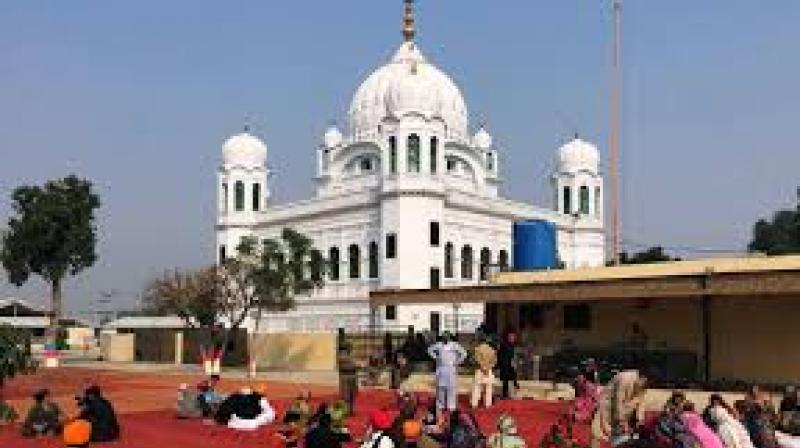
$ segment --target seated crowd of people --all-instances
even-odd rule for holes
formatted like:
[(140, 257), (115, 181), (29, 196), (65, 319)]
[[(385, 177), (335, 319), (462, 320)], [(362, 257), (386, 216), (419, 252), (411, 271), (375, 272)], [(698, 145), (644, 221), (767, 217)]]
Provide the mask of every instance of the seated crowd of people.
[(743, 400), (736, 401), (731, 407), (720, 394), (712, 394), (705, 409), (700, 413), (694, 404), (681, 392), (674, 392), (658, 416), (649, 420), (642, 431), (642, 439), (649, 442), (648, 446), (659, 447), (694, 448), (789, 448), (800, 447), (800, 432), (797, 423), (800, 413), (796, 393), (787, 394), (781, 403), (781, 413), (776, 412), (771, 399), (756, 385)]
[[(323, 403), (313, 410), (309, 394), (302, 394), (291, 402), (280, 420), (262, 392), (245, 389), (223, 398), (213, 391), (218, 377), (193, 389), (181, 384), (178, 395), (177, 414), (179, 418), (205, 418), (210, 423), (214, 423), (238, 430), (252, 430), (273, 424), (276, 433), (286, 447), (339, 448), (345, 446), (358, 446), (364, 448), (524, 448), (526, 442), (518, 435), (516, 423), (512, 417), (505, 415), (498, 418), (497, 433), (487, 438), (482, 434), (471, 412), (437, 410), (435, 402), (428, 406), (422, 406), (414, 395), (400, 392), (396, 407), (374, 410), (369, 416), (368, 426), (363, 436), (358, 438), (351, 434), (346, 424), (352, 410), (344, 399), (331, 403)], [(214, 393), (214, 400), (209, 400), (209, 391)]]
[[(269, 425), (286, 448), (340, 448), (344, 446), (366, 448), (522, 448), (528, 446), (519, 434), (515, 420), (510, 415), (502, 415), (497, 419), (495, 433), (488, 437), (482, 434), (471, 409), (445, 406), (440, 399), (421, 404), (419, 396), (406, 392), (398, 392), (396, 404), (370, 412), (364, 433), (350, 434), (346, 420), (353, 415), (351, 404), (344, 400), (320, 404), (314, 409), (309, 394), (301, 394), (290, 403), (280, 418), (268, 400), (263, 388), (244, 388), (226, 396), (217, 391), (219, 376), (213, 376), (192, 387), (182, 383), (178, 390), (176, 416), (182, 419), (199, 419), (235, 430), (250, 432)], [(800, 390), (788, 388), (777, 409), (770, 395), (755, 385), (744, 398), (731, 404), (720, 394), (712, 394), (702, 410), (681, 391), (673, 392), (660, 412), (646, 414), (643, 407), (648, 380), (633, 369), (617, 373), (609, 383), (601, 387), (597, 382), (593, 363), (588, 363), (574, 382), (576, 397), (565, 416), (570, 423), (579, 422), (590, 426), (592, 447), (701, 448), (800, 448)], [(120, 428), (113, 406), (103, 395), (99, 387), (91, 385), (76, 400), (79, 411), (69, 419), (51, 398), (48, 389), (42, 389), (33, 394), (33, 404), (19, 427), (24, 437), (62, 436), (66, 447), (88, 447), (91, 442), (105, 442), (120, 439)], [(15, 421), (17, 413), (0, 398), (0, 421)]]
[(654, 415), (646, 416), (643, 401), (646, 390), (646, 378), (633, 369), (619, 373), (602, 389), (590, 380), (588, 375), (580, 374), (575, 382), (576, 397), (572, 410), (573, 421), (591, 421), (593, 447), (600, 447), (607, 443), (614, 447), (647, 448), (800, 448), (800, 394), (794, 387), (786, 390), (777, 412), (770, 395), (757, 386), (753, 386), (744, 398), (731, 405), (719, 394), (711, 394), (707, 404), (701, 413), (682, 391), (674, 391), (661, 411)]

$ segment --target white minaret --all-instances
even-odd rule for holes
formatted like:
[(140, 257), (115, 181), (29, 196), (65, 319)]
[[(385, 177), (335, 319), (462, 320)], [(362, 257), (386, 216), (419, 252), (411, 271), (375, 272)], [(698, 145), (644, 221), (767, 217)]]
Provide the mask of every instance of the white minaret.
[(556, 163), (556, 170), (553, 176), (554, 196), (554, 209), (561, 214), (575, 216), (581, 219), (603, 220), (603, 182), (599, 170), (599, 152), (595, 146), (581, 139), (576, 135), (574, 139), (559, 148)]
[(232, 256), (242, 237), (250, 235), (252, 227), (257, 221), (257, 216), (265, 211), (268, 205), (269, 191), (267, 181), (269, 171), (267, 165), (267, 147), (261, 139), (249, 133), (249, 129), (245, 127), (244, 132), (230, 137), (224, 143), (222, 149), (222, 164), (218, 171), (217, 258), (218, 263), (227, 257)]
[(557, 153), (556, 168), (552, 178), (554, 204), (554, 208), (561, 216), (558, 236), (559, 256), (568, 268), (584, 267), (601, 265), (604, 257), (603, 212), (603, 179), (599, 172), (599, 152), (595, 146), (581, 139), (576, 135), (574, 139), (560, 147)]

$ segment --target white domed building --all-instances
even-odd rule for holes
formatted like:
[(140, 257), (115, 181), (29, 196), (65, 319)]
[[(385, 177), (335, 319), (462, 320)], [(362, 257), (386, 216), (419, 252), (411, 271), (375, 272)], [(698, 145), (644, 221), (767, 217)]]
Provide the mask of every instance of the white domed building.
[(482, 321), (483, 307), (475, 304), (386, 307), (369, 314), (368, 295), (370, 290), (443, 288), (485, 282), (490, 266), (509, 266), (513, 255), (513, 224), (518, 221), (543, 220), (556, 225), (558, 259), (568, 267), (598, 266), (604, 264), (603, 191), (598, 149), (577, 137), (558, 149), (552, 181), (554, 202), (552, 207), (542, 208), (498, 196), (500, 178), (498, 152), (490, 133), (482, 126), (470, 133), (467, 106), (461, 91), (448, 75), (428, 61), (414, 40), (412, 2), (407, 0), (403, 42), (388, 63), (378, 68), (357, 88), (350, 105), (346, 131), (332, 125), (324, 132), (317, 150), (316, 194), (312, 199), (277, 206), (269, 203), (267, 149), (263, 141), (247, 132), (230, 137), (223, 145), (223, 162), (219, 172), (219, 212), (216, 227), (218, 258), (230, 257), (243, 236), (277, 237), (284, 227), (292, 227), (313, 239), (316, 247), (330, 263), (323, 288), (306, 297), (298, 297), (296, 310), (269, 315), (260, 327), (272, 331), (327, 331), (342, 327), (353, 331), (377, 324), (380, 329), (403, 329), (412, 324), (418, 329), (473, 331)]

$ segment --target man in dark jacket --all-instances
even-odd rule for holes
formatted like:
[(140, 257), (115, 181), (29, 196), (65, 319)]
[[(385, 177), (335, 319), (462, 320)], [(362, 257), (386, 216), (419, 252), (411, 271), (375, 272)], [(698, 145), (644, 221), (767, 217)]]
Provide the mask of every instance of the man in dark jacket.
[(341, 448), (344, 443), (352, 441), (349, 433), (332, 430), (332, 419), (330, 414), (326, 412), (320, 415), (315, 426), (305, 434), (305, 447), (324, 448)]
[(91, 437), (91, 442), (107, 442), (117, 440), (120, 435), (120, 429), (114, 409), (110, 402), (103, 397), (100, 388), (96, 386), (91, 386), (85, 392), (84, 396), (79, 398), (80, 412), (79, 418), (90, 422), (92, 430)]
[(516, 336), (513, 332), (509, 332), (501, 342), (497, 354), (497, 366), (499, 370), (499, 376), (502, 383), (502, 398), (506, 399), (510, 397), (509, 384), (513, 382), (515, 389), (519, 389), (515, 364)]
[(353, 357), (351, 351), (349, 344), (346, 344), (340, 348), (337, 357), (337, 365), (339, 376), (339, 392), (340, 398), (346, 402), (348, 406), (350, 415), (353, 415), (356, 398), (358, 391), (358, 369), (359, 365)]

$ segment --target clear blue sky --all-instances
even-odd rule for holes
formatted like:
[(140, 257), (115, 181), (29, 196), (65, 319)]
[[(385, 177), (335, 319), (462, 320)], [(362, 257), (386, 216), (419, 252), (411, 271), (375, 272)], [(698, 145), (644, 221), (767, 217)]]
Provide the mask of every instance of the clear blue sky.
[[(100, 216), (100, 259), (96, 267), (68, 283), (67, 298), (70, 310), (87, 309), (101, 291), (118, 290), (120, 302), (131, 303), (148, 279), (169, 268), (199, 266), (213, 261), (214, 177), (223, 138), (241, 129), (245, 115), (269, 144), (274, 200), (282, 202), (311, 195), (315, 145), (330, 119), (342, 122), (354, 89), (373, 68), (386, 60), (400, 42), (401, 0), (189, 1), (5, 1), (0, 4), (0, 213), (4, 222), (9, 212), (8, 196), (13, 187), (75, 172), (95, 181), (104, 203)], [(640, 244), (741, 249), (746, 245), (754, 219), (794, 203), (794, 189), (800, 181), (800, 148), (797, 143), (800, 96), (800, 2), (793, 0), (626, 0), (624, 23), (623, 233), (626, 240)], [(419, 0), (418, 11), (419, 42), (427, 56), (453, 76), (466, 96), (473, 124), (484, 118), (502, 149), (507, 195), (545, 205), (550, 197), (546, 175), (558, 144), (576, 130), (599, 144), (605, 155), (607, 143), (610, 24), (610, 0)], [(38, 298), (47, 292), (37, 280), (20, 291), (0, 279), (0, 293)]]

